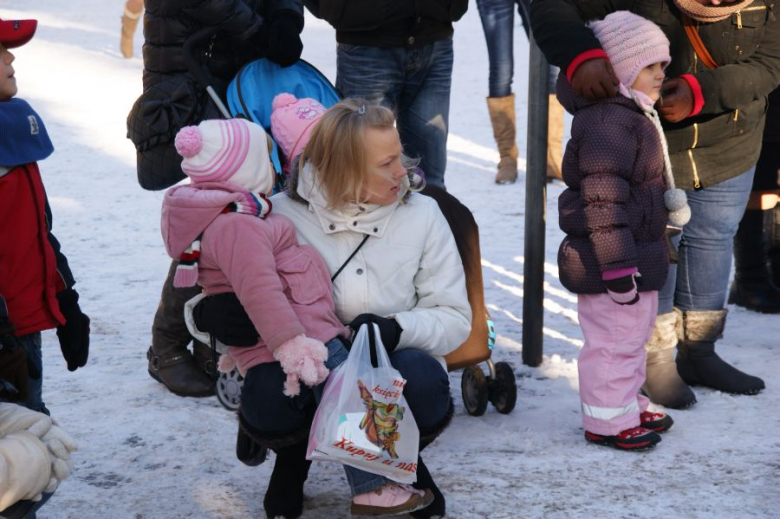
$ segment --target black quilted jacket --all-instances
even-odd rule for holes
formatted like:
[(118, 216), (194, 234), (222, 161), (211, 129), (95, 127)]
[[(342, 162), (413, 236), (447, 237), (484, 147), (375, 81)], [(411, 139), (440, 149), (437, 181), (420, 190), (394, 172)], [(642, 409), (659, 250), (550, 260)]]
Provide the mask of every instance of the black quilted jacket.
[(222, 97), (226, 86), (243, 64), (263, 56), (265, 52), (254, 37), (263, 29), (263, 24), (284, 11), (296, 14), (303, 28), (303, 11), (302, 0), (146, 0), (144, 22), (144, 92), (134, 105), (127, 119), (128, 136), (136, 146), (138, 180), (143, 188), (155, 190), (167, 188), (185, 177), (180, 167), (181, 158), (174, 149), (173, 139), (180, 128), (211, 118), (222, 117), (203, 89), (191, 75), (184, 59), (183, 45), (192, 35), (206, 28), (214, 28), (215, 34), (196, 47), (193, 54), (202, 69), (208, 72), (209, 82)]
[(642, 277), (638, 280), (639, 291), (661, 290), (666, 280), (669, 262), (665, 233), (668, 216), (664, 201), (664, 193), (667, 188), (663, 174), (664, 160), (660, 136), (654, 125), (639, 109), (633, 101), (622, 96), (594, 102), (577, 96), (562, 73), (556, 88), (558, 98), (567, 110), (574, 114), (571, 135), (562, 163), (563, 179), (568, 188), (559, 196), (559, 225), (567, 235), (559, 248), (558, 263), (561, 283), (569, 290), (578, 294), (606, 293), (601, 276), (604, 271), (637, 266)]

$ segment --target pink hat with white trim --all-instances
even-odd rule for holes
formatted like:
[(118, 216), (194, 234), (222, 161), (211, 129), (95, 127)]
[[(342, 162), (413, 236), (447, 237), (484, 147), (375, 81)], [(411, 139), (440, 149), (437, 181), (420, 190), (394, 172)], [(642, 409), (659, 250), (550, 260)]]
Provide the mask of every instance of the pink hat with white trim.
[(302, 152), (310, 137), (313, 128), (327, 109), (317, 100), (310, 98), (297, 99), (294, 95), (287, 93), (280, 93), (272, 100), (271, 127), (272, 135), (280, 147), (285, 159), (286, 170), (294, 158)]
[(244, 119), (231, 119), (227, 120), (206, 120), (195, 126), (183, 127), (175, 137), (175, 146), (178, 153), (184, 158), (181, 167), (183, 172), (188, 175), (193, 183), (228, 181), (254, 193), (271, 194), (275, 179), (269, 157), (267, 133), (258, 125)]
[(627, 87), (631, 88), (642, 69), (656, 63), (662, 63), (664, 69), (671, 62), (670, 44), (664, 32), (654, 23), (640, 16), (628, 11), (617, 11), (606, 16), (603, 20), (591, 22), (589, 26), (607, 54), (617, 76), (621, 83)]

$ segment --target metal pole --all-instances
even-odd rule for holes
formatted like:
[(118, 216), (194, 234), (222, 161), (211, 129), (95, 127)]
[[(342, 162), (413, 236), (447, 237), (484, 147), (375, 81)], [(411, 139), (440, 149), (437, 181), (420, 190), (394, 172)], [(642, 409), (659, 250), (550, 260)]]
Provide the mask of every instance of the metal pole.
[(524, 279), (522, 353), (523, 363), (533, 367), (539, 366), (542, 361), (543, 345), (543, 269), (545, 257), (546, 181), (547, 157), (549, 70), (549, 65), (531, 35), (530, 40), (529, 73), (528, 124), (527, 130), (525, 222)]

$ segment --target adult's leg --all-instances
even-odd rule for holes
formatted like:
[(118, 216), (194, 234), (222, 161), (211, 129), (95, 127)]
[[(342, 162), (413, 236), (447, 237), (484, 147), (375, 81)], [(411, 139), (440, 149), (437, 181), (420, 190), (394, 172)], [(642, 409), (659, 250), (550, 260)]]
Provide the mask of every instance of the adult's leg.
[(40, 331), (16, 338), (18, 342), (25, 351), (27, 355), (27, 361), (39, 377), (37, 378), (29, 378), (28, 387), (28, 399), (22, 404), (34, 411), (41, 412), (50, 416), (50, 413), (42, 399), (43, 364), (42, 359), (42, 340)]
[(144, 7), (143, 0), (127, 0), (125, 4), (124, 11), (122, 18), (122, 24), (120, 42), (120, 49), (122, 54), (125, 58), (129, 58), (133, 56), (133, 39), (139, 19), (142, 16)]
[(182, 396), (203, 397), (213, 395), (215, 385), (211, 378), (198, 368), (192, 354), (188, 351), (187, 346), (192, 340), (184, 319), (184, 304), (200, 292), (200, 287), (184, 288), (173, 288), (173, 281), (177, 262), (173, 261), (163, 286), (161, 297), (152, 327), (152, 345), (147, 354), (149, 362), (148, 369), (150, 376), (162, 383), (173, 393)]
[(691, 221), (684, 227), (679, 249), (679, 259), (675, 297), (675, 304), (683, 313), (682, 339), (677, 358), (678, 371), (687, 384), (699, 384), (730, 393), (756, 394), (766, 386), (761, 379), (743, 373), (721, 359), (715, 352), (715, 342), (722, 337), (727, 311), (724, 307), (731, 265), (733, 240), (747, 203), (753, 179), (754, 167), (741, 175), (698, 191), (687, 191), (688, 201), (692, 211)]
[[(439, 362), (422, 350), (412, 349), (403, 349), (390, 355), (391, 362), (407, 382), (404, 391), (404, 395), (420, 430), (420, 451), (428, 446), (449, 424), (453, 415), (453, 407), (450, 393), (449, 378), (446, 371)], [(428, 489), (433, 493), (434, 499), (430, 505), (409, 515), (415, 518), (426, 518), (446, 515), (446, 501), (420, 455), (418, 459), (417, 481), (413, 487), (423, 490)]]
[(425, 174), (426, 182), (444, 188), (447, 157), (447, 142), (453, 58), (452, 36), (422, 48), (408, 51), (404, 69), (405, 80), (398, 104), (398, 117), (397, 126), (405, 151), (409, 156), (420, 159), (420, 166)]

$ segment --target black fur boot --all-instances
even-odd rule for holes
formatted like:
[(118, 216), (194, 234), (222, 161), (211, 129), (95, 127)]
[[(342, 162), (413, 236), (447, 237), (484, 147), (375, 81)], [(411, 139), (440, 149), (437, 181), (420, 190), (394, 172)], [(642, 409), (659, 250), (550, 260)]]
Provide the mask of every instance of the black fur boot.
[(735, 276), (729, 293), (729, 303), (762, 313), (780, 313), (780, 290), (770, 282), (770, 270), (768, 266), (771, 237), (773, 224), (774, 210), (751, 210), (746, 210), (734, 239)]
[(303, 489), (312, 462), (305, 459), (308, 439), (308, 429), (297, 431), (274, 433), (262, 433), (253, 428), (239, 413), (239, 426), (246, 435), (258, 444), (273, 450), (276, 454), (274, 467), (263, 502), (265, 511), (269, 519), (296, 519), (302, 515), (304, 498)]
[(727, 310), (718, 311), (687, 311), (683, 313), (684, 333), (684, 340), (678, 345), (677, 366), (681, 378), (690, 385), (702, 385), (721, 391), (736, 394), (754, 395), (764, 389), (765, 385), (762, 379), (742, 372), (719, 357), (715, 351), (715, 341), (722, 337)]
[[(416, 519), (426, 519), (438, 517), (444, 517), (446, 512), (446, 501), (444, 496), (435, 483), (427, 467), (420, 456), (418, 456), (417, 476), (417, 480), (413, 485), (415, 488), (423, 490), (428, 488), (434, 495), (434, 500), (430, 505), (420, 510), (411, 513), (410, 516)], [(420, 429), (420, 450), (421, 452), (437, 438), (446, 428), (450, 423), (454, 414), (454, 405), (451, 399), (449, 407), (443, 419), (437, 424), (429, 429)]]

